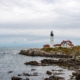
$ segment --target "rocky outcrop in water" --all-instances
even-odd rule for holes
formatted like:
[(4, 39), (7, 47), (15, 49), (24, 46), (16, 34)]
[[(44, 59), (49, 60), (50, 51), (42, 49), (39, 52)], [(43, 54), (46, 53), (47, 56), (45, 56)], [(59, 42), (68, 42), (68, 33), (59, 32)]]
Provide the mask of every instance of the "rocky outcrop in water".
[(79, 70), (77, 71), (76, 72), (76, 80), (80, 80), (80, 70)]
[(12, 73), (14, 71), (10, 71), (7, 73)]
[(58, 60), (49, 59), (45, 59), (41, 60), (41, 63), (36, 62), (38, 61), (32, 61), (24, 63), (27, 65), (40, 66), (45, 66), (56, 65), (65, 67), (71, 70), (75, 69), (79, 69), (80, 67), (80, 61), (72, 59), (67, 59), (63, 58)]
[(48, 78), (43, 79), (45, 80), (66, 80), (62, 77), (56, 76), (51, 76)]
[(50, 53), (40, 49), (38, 49), (32, 48), (34, 49), (22, 50), (21, 50), (19, 54), (25, 55), (28, 56), (40, 56), (45, 57), (43, 56), (48, 57), (52, 57), (65, 58), (72, 58), (72, 56), (71, 55), (61, 54), (60, 52), (60, 54), (53, 52), (54, 53)]
[(29, 61), (31, 62), (27, 62), (23, 64), (30, 65), (34, 65), (39, 66), (40, 64), (36, 61)]
[(79, 69), (74, 72), (72, 72), (72, 75), (70, 80), (80, 80), (80, 69)]
[(10, 80), (22, 80), (22, 78), (16, 77), (12, 77), (12, 79)]
[(51, 75), (53, 73), (51, 71), (47, 71), (46, 74)]
[(15, 77), (13, 76), (11, 80), (30, 80), (28, 78), (24, 79), (23, 79), (19, 77)]
[(43, 59), (42, 61), (41, 59), (41, 64), (45, 64), (46, 66), (46, 64), (51, 65), (55, 64), (56, 65), (65, 67), (69, 69), (79, 69), (80, 67), (80, 61), (71, 59), (61, 59), (57, 60), (47, 59)]

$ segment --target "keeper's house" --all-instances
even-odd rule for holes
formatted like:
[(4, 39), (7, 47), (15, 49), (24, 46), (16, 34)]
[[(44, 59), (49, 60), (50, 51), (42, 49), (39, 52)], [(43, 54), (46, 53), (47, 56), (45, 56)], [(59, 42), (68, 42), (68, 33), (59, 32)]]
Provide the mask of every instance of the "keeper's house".
[(55, 44), (54, 47), (67, 47), (65, 48), (73, 47), (74, 46), (72, 42), (69, 40), (64, 40), (59, 44)]

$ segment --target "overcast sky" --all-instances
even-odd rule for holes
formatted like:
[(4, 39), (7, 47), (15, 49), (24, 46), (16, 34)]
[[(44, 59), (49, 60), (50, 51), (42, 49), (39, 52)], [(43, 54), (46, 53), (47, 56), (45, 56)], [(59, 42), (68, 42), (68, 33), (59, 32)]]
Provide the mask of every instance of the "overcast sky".
[(80, 0), (0, 0), (0, 47), (4, 47), (17, 46), (37, 47), (41, 47), (45, 44), (49, 44), (50, 42), (50, 31), (52, 30), (54, 33), (54, 44), (59, 43), (61, 43), (62, 40), (70, 40), (72, 41), (74, 45), (80, 45)]

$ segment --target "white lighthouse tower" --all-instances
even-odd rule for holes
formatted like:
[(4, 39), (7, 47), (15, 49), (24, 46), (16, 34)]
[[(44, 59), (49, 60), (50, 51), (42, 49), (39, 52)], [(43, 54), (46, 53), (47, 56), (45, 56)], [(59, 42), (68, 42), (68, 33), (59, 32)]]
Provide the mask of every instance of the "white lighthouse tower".
[(50, 47), (53, 48), (54, 46), (54, 35), (52, 30), (50, 33)]

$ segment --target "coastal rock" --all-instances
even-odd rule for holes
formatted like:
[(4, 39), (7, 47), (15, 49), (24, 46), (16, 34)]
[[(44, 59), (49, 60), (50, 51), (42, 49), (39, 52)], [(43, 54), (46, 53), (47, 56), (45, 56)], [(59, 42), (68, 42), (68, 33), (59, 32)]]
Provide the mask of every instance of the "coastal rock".
[(18, 76), (21, 76), (21, 74), (18, 74)]
[(43, 59), (42, 61), (41, 59), (41, 64), (44, 64), (47, 65), (45, 64), (49, 65), (53, 65), (54, 64), (59, 66), (63, 66), (69, 69), (75, 69), (73, 68), (78, 69), (80, 68), (80, 61), (75, 61), (77, 60), (73, 61), (72, 59), (61, 59), (57, 60), (47, 59)]
[(38, 74), (39, 73), (35, 72), (34, 71), (33, 76), (38, 76)]
[(52, 74), (55, 75), (59, 75), (64, 73), (61, 73), (57, 72), (59, 73), (56, 72)]
[(50, 75), (49, 80), (66, 80), (62, 77), (56, 76), (51, 76)]
[(12, 73), (14, 71), (10, 71), (7, 73)]
[(23, 72), (23, 76), (38, 76), (38, 73), (36, 72), (32, 73), (34, 74), (24, 73)]
[(65, 58), (72, 58), (72, 56), (71, 55), (61, 54), (56, 53), (55, 55), (55, 52), (52, 53), (44, 51), (45, 50), (38, 49), (32, 48), (34, 49), (22, 50), (21, 50), (19, 54), (25, 55), (28, 56), (40, 56), (45, 57), (43, 56), (48, 57), (52, 57)]
[(75, 70), (77, 71), (73, 72), (72, 73), (71, 79), (73, 79), (73, 78), (77, 80), (80, 80), (80, 70)]
[(31, 75), (27, 73), (23, 73), (23, 76), (29, 76)]
[(2, 53), (5, 54), (7, 53)]
[(77, 70), (76, 73), (76, 80), (80, 80), (80, 70)]
[(31, 71), (35, 71), (37, 69), (31, 69)]
[(44, 80), (49, 80), (49, 78), (45, 78)]
[(39, 66), (40, 64), (36, 61), (31, 61), (29, 62), (24, 63), (27, 65), (34, 65)]
[(43, 79), (45, 80), (66, 80), (62, 77), (56, 76), (51, 76), (48, 78)]
[(27, 79), (22, 79), (25, 80), (29, 80), (29, 78), (25, 78)]
[(68, 70), (79, 69), (80, 67), (80, 61), (76, 61), (75, 59), (75, 61), (71, 59), (67, 59), (63, 58), (58, 60), (49, 59), (45, 59), (41, 60), (41, 63), (39, 63), (36, 61), (32, 61), (24, 63), (24, 64), (28, 65), (39, 66), (46, 66), (55, 65), (53, 64), (64, 67), (70, 69)]
[(16, 77), (13, 76), (11, 80), (22, 80), (22, 78)]
[(29, 49), (27, 50), (21, 50), (19, 54), (30, 56), (41, 56), (48, 55), (50, 54), (42, 50), (38, 49)]
[(14, 76), (10, 79), (13, 80), (29, 80), (29, 78), (23, 79), (19, 77), (14, 77)]
[(53, 72), (47, 71), (46, 74), (51, 75), (52, 73)]
[(72, 72), (72, 75), (75, 76), (76, 76), (76, 72)]

